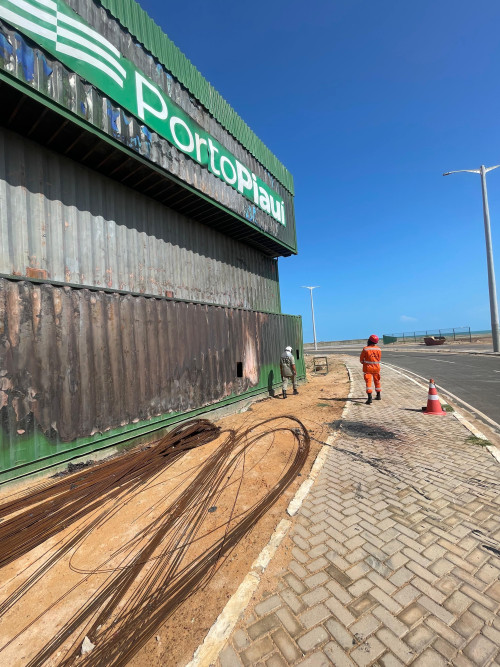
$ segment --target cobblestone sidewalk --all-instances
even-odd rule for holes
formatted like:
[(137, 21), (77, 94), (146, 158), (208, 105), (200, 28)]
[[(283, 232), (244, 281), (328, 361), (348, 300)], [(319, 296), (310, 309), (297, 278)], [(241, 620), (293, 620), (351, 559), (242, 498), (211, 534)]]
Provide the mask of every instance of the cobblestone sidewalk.
[(383, 377), (383, 401), (365, 406), (362, 376), (352, 358), (345, 361), (353, 370), (353, 397), (347, 409), (342, 431), (300, 512), (291, 534), (294, 544), (292, 560), (281, 574), (275, 591), (268, 595), (259, 592), (260, 599), (253, 612), (242, 619), (219, 658), (219, 666), (255, 665), (273, 667), (287, 665), (355, 667), (412, 665), (427, 667), (450, 665), (458, 667), (500, 665), (500, 465), (485, 448), (467, 441), (470, 434), (451, 414), (444, 417), (422, 415), (419, 408), (426, 403), (426, 395), (408, 380), (386, 368)]

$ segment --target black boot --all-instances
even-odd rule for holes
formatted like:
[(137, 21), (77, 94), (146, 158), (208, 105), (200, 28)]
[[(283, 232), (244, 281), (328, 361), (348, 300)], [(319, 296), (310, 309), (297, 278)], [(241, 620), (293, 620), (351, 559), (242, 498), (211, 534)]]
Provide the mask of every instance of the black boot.
[(293, 394), (296, 395), (300, 394), (299, 393), (297, 389), (295, 387), (293, 390)]
[(372, 394), (370, 393), (369, 392), (368, 397), (366, 403), (368, 405), (370, 405), (372, 402)]
[(376, 396), (375, 400), (381, 400), (381, 392), (376, 392)]
[(287, 392), (288, 391), (284, 390), (282, 392), (282, 396), (285, 400), (287, 397)]

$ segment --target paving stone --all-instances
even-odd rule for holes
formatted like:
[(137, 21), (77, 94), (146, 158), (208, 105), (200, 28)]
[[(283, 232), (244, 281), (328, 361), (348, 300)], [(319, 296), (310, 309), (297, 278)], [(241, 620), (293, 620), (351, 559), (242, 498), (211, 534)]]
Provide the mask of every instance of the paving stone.
[(414, 575), (414, 573), (409, 570), (405, 567), (400, 567), (389, 579), (389, 581), (398, 588), (402, 586), (411, 580)]
[(309, 571), (313, 573), (317, 572), (317, 571), (322, 569), (329, 564), (327, 559), (323, 557), (320, 557), (310, 563), (309, 562), (306, 566)]
[(443, 605), (447, 610), (454, 614), (458, 617), (469, 607), (471, 603), (471, 599), (459, 591), (455, 591), (446, 599)]
[(372, 610), (373, 615), (380, 620), (383, 625), (391, 630), (396, 636), (401, 637), (407, 633), (408, 629), (406, 625), (380, 605)]
[(322, 543), (320, 543), (312, 549), (308, 551), (308, 556), (311, 558), (316, 558), (319, 556), (321, 556), (330, 550), (326, 544)]
[(381, 628), (376, 634), (377, 638), (381, 640), (383, 644), (405, 664), (407, 664), (411, 662), (415, 656), (415, 652), (402, 641), (386, 628)]
[(405, 609), (397, 615), (397, 618), (407, 626), (410, 628), (414, 626), (417, 622), (418, 624), (426, 614), (426, 610), (419, 605), (418, 603), (414, 603)]
[(311, 607), (323, 601), (330, 596), (330, 592), (324, 587), (320, 586), (302, 596), (302, 601), (307, 605), (305, 606)]
[(352, 596), (339, 584), (335, 581), (330, 581), (326, 584), (326, 588), (338, 599), (343, 603), (347, 604), (353, 600)]
[(294, 547), (291, 552), (296, 561), (302, 565), (306, 563), (310, 560), (310, 558), (309, 554), (297, 547)]
[(436, 587), (423, 580), (420, 577), (416, 576), (412, 579), (412, 585), (425, 595), (430, 598), (436, 603), (440, 605), (443, 603), (446, 598), (446, 595), (440, 591), (436, 589)]
[(391, 653), (386, 653), (378, 659), (377, 664), (381, 667), (402, 667), (404, 664)]
[(349, 629), (352, 634), (356, 636), (356, 639), (360, 642), (364, 641), (368, 636), (372, 634), (380, 627), (381, 621), (377, 618), (371, 614), (365, 614), (360, 620), (355, 623), (351, 625)]
[(354, 597), (358, 597), (364, 593), (370, 590), (375, 585), (369, 579), (363, 578), (358, 581), (348, 588), (350, 595)]
[(291, 636), (291, 637), (295, 637), (303, 632), (303, 628), (295, 616), (285, 607), (279, 609), (275, 612), (280, 621), (283, 626)]
[(487, 594), (483, 594), (478, 591), (474, 588), (468, 584), (464, 584), (461, 588), (462, 593), (473, 599), (475, 601), (493, 611), (496, 610), (498, 605), (496, 601), (492, 599)]
[[(384, 577), (377, 572), (369, 572), (366, 577), (375, 584), (379, 588), (389, 595), (392, 596), (398, 587), (393, 584)], [(390, 575), (390, 569), (386, 568), (387, 572), (386, 576)]]
[(292, 539), (296, 546), (303, 550), (303, 551), (307, 551), (310, 547), (310, 546), (309, 542), (304, 539), (303, 537), (298, 534), (294, 535), (293, 535)]
[(305, 609), (305, 606), (300, 599), (296, 596), (294, 592), (289, 589), (285, 589), (280, 594), (285, 603), (286, 603), (295, 614), (299, 613)]
[(399, 603), (403, 607), (407, 606), (421, 595), (421, 591), (420, 591), (410, 584), (408, 584), (393, 595), (395, 601)]
[(271, 634), (274, 643), (279, 649), (285, 658), (289, 663), (296, 661), (303, 655), (295, 643), (282, 628), (280, 628)]
[(404, 641), (414, 650), (416, 654), (420, 653), (435, 639), (436, 635), (430, 628), (423, 624), (419, 624), (405, 636)]
[(237, 667), (243, 664), (240, 660), (237, 654), (231, 645), (227, 645), (219, 655), (219, 659), (221, 667)]
[(251, 640), (255, 640), (263, 635), (268, 633), (279, 625), (278, 617), (274, 614), (271, 614), (251, 625), (247, 628), (247, 632)]
[(464, 637), (458, 633), (440, 620), (432, 616), (428, 616), (425, 620), (425, 625), (429, 627), (436, 635), (442, 637), (456, 648), (461, 648), (465, 643)]
[(323, 647), (323, 650), (326, 655), (331, 661), (335, 667), (355, 667), (356, 663), (353, 662), (339, 645), (338, 645), (333, 641)]
[(358, 598), (348, 605), (348, 609), (357, 617), (361, 616), (363, 614), (368, 611), (372, 608), (377, 605), (377, 601), (370, 593), (366, 593)]
[(299, 638), (298, 638), (297, 642), (301, 649), (305, 652), (309, 651), (315, 648), (320, 644), (324, 642), (330, 638), (327, 632), (322, 626), (319, 626), (314, 628)]
[(301, 667), (331, 667), (331, 664), (327, 657), (322, 652), (316, 652), (307, 657), (299, 663)]
[(449, 661), (453, 659), (457, 653), (457, 649), (440, 637), (433, 643), (432, 647), (442, 655)]
[(429, 566), (429, 570), (438, 577), (448, 573), (453, 569), (453, 565), (450, 561), (445, 558), (441, 558)]
[(395, 614), (402, 610), (402, 606), (386, 593), (375, 586), (370, 592), (369, 594), (374, 598), (387, 609), (391, 612)]
[(489, 584), (496, 580), (500, 579), (500, 569), (496, 567), (489, 563), (485, 563), (475, 574), (475, 576), (484, 582)]
[(319, 604), (314, 607), (300, 614), (299, 618), (304, 628), (308, 629), (319, 623), (330, 616), (330, 612), (328, 608), (323, 604)]
[(440, 654), (431, 648), (428, 648), (418, 657), (412, 662), (412, 667), (445, 667), (447, 663), (446, 659)]
[(250, 640), (246, 632), (241, 629), (237, 629), (234, 633), (232, 637), (233, 643), (236, 649), (239, 651), (249, 646)]
[(335, 598), (331, 596), (325, 603), (331, 611), (336, 617), (339, 620), (347, 626), (348, 626), (356, 620), (356, 617)]
[(351, 659), (355, 661), (360, 667), (365, 667), (369, 665), (381, 655), (386, 650), (384, 645), (376, 637), (370, 637), (367, 641), (362, 644), (350, 654)]
[(472, 662), (474, 664), (481, 665), (486, 663), (489, 658), (493, 657), (497, 650), (497, 645), (486, 637), (478, 634), (467, 646), (463, 651), (464, 655), (468, 657)]
[(272, 611), (278, 607), (282, 605), (282, 599), (277, 595), (272, 595), (260, 603), (255, 606), (255, 612), (258, 616), (262, 616)]
[(249, 647), (240, 653), (240, 658), (245, 666), (246, 667), (254, 666), (258, 661), (260, 659), (273, 651), (274, 645), (270, 637), (266, 636), (257, 641), (253, 642), (250, 647)]
[(311, 546), (315, 547), (326, 542), (328, 538), (328, 533), (324, 532), (326, 531), (320, 531), (322, 532), (316, 534), (312, 537), (309, 539)]
[(325, 572), (333, 579), (339, 583), (342, 586), (347, 588), (349, 586), (353, 583), (352, 579), (345, 573), (333, 564), (325, 568)]
[(276, 653), (266, 660), (266, 667), (285, 667), (288, 665), (287, 664), (281, 656), (277, 653)]
[(432, 614), (441, 620), (445, 623), (450, 624), (454, 621), (455, 617), (443, 607), (435, 602), (425, 595), (422, 595), (418, 600), (418, 604), (423, 607)]
[(325, 622), (325, 626), (334, 638), (338, 643), (343, 648), (347, 650), (351, 649), (355, 642), (351, 633), (345, 628), (343, 624), (332, 618), (330, 618)]
[(307, 590), (306, 587), (302, 581), (298, 579), (295, 575), (288, 573), (284, 578), (286, 582), (293, 590), (297, 595), (300, 595)]
[(330, 579), (325, 571), (321, 571), (317, 573), (305, 578), (304, 583), (308, 588), (312, 589), (319, 585), (323, 584)]
[(452, 628), (464, 638), (468, 638), (475, 634), (482, 627), (483, 623), (479, 618), (468, 611), (466, 611), (460, 618), (460, 619), (453, 623)]
[(299, 580), (305, 578), (308, 574), (307, 570), (304, 569), (304, 567), (294, 560), (293, 560), (289, 563), (288, 567), (291, 572), (296, 575), (296, 576)]

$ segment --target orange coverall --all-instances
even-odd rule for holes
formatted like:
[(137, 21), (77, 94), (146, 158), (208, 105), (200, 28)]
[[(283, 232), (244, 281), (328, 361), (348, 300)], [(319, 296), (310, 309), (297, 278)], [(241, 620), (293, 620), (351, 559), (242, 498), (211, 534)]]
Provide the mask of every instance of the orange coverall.
[(380, 372), (381, 349), (375, 345), (371, 345), (369, 346), (365, 346), (362, 351), (360, 357), (360, 362), (363, 363), (363, 370), (367, 394), (372, 394), (372, 375), (373, 377), (376, 392), (381, 392)]

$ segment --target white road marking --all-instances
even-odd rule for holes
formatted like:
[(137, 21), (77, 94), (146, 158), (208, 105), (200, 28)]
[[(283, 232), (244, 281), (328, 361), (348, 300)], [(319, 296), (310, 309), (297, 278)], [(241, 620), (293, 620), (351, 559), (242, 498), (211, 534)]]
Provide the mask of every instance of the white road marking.
[(434, 361), (440, 362), (443, 363), (447, 363), (453, 364), (457, 363), (453, 361), (449, 361), (437, 359), (429, 358), (429, 360)]

